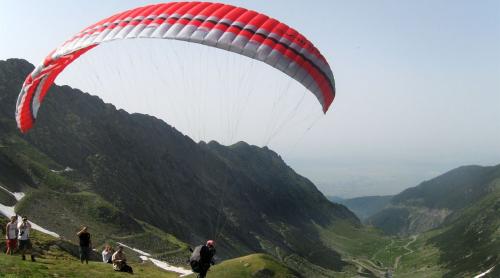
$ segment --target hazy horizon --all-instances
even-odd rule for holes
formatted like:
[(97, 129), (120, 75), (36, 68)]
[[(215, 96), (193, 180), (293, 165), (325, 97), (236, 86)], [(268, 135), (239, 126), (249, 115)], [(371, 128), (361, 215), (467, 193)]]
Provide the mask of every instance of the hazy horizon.
[[(307, 3), (300, 1), (223, 1), (227, 3), (257, 10), (289, 24), (307, 36), (322, 52), (332, 67), (336, 82), (337, 96), (328, 113), (323, 116), (315, 99), (301, 85), (266, 65), (204, 46), (161, 40), (133, 40), (102, 45), (83, 56), (67, 69), (56, 81), (95, 94), (113, 104), (130, 112), (140, 112), (159, 117), (196, 140), (216, 140), (226, 145), (242, 140), (259, 146), (267, 145), (281, 155), (287, 164), (312, 181), (327, 195), (346, 197), (394, 194), (462, 165), (496, 165), (500, 163), (500, 16), (500, 1), (473, 3), (466, 1), (372, 1), (318, 1)], [(86, 26), (114, 13), (158, 1), (88, 1), (84, 3), (68, 1), (25, 1), (1, 0), (0, 5), (0, 35), (6, 43), (0, 44), (0, 59), (22, 58), (36, 64), (62, 42)], [(241, 98), (238, 93), (246, 94), (254, 90), (250, 99)], [(298, 116), (290, 121), (285, 117), (294, 111)], [(191, 107), (186, 114), (182, 114), (184, 107)], [(29, 20), (19, 20), (20, 13)], [(193, 98), (203, 100), (193, 104)], [(295, 103), (300, 103), (300, 108), (294, 109)]]

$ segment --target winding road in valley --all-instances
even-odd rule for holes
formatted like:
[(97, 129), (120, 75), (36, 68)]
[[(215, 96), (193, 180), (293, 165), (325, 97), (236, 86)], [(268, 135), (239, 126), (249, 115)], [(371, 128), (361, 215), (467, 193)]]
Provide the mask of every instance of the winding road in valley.
[[(366, 271), (377, 277), (386, 277), (388, 267), (375, 264), (374, 262), (378, 253), (381, 252), (387, 252), (397, 242), (393, 239), (391, 239), (391, 242), (381, 249), (374, 254), (370, 259), (352, 258), (351, 261), (353, 263), (357, 266), (357, 270), (358, 274), (362, 275), (366, 275)], [(415, 235), (410, 237), (412, 238), (402, 247), (406, 252), (396, 257), (392, 267), (389, 267), (392, 272), (396, 271), (400, 263), (401, 257), (414, 253), (415, 251), (410, 248), (410, 245), (416, 241), (419, 235)]]
[(411, 240), (402, 247), (407, 251), (409, 251), (397, 257), (395, 260), (393, 268), (394, 272), (396, 270), (399, 264), (400, 260), (402, 257), (413, 253), (415, 251), (411, 249), (410, 250), (409, 245), (415, 242), (418, 236), (419, 235), (414, 235), (413, 237), (412, 235), (412, 240)]

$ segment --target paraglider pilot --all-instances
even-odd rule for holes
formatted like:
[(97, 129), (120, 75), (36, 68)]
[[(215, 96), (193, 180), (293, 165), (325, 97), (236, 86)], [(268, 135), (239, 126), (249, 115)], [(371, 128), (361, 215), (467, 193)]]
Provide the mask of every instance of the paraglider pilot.
[(206, 277), (206, 275), (211, 265), (215, 265), (214, 257), (216, 253), (215, 245), (215, 241), (211, 240), (208, 240), (205, 245), (202, 245), (195, 247), (190, 258), (190, 264), (192, 269), (194, 273), (199, 273), (198, 277), (202, 278)]

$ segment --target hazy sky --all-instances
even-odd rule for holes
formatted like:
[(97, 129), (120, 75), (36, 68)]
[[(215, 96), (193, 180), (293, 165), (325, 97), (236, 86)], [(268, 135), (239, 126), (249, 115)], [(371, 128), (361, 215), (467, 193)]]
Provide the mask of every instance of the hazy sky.
[[(337, 96), (329, 112), (323, 117), (315, 99), (296, 82), (264, 64), (206, 47), (177, 42), (142, 40), (112, 43), (96, 48), (70, 66), (56, 82), (83, 89), (129, 111), (147, 113), (161, 118), (197, 140), (215, 139), (227, 144), (239, 140), (259, 145), (269, 144), (298, 172), (311, 179), (324, 193), (348, 197), (379, 194), (393, 194), (455, 167), (467, 164), (491, 165), (500, 163), (500, 1), (224, 1), (228, 3), (260, 11), (287, 23), (307, 36), (320, 50), (331, 64), (336, 80)], [(24, 58), (36, 65), (51, 50), (78, 31), (102, 18), (124, 10), (158, 1), (22, 1), (0, 0), (0, 59)]]

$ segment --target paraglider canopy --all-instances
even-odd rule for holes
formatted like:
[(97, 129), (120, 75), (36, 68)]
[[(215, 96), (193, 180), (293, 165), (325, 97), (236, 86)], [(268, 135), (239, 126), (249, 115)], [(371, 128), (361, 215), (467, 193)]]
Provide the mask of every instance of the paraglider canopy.
[(222, 49), (243, 55), (264, 62), (281, 71), (299, 82), (316, 96), (326, 114), (335, 96), (335, 87), (333, 74), (327, 61), (316, 47), (306, 38), (296, 30), (281, 22), (266, 15), (239, 7), (219, 3), (199, 2), (173, 2), (146, 6), (133, 9), (113, 15), (85, 28), (50, 53), (26, 78), (19, 94), (16, 106), (16, 119), (19, 129), (24, 133), (33, 127), (40, 106), (48, 90), (58, 75), (70, 64), (79, 57), (101, 43), (120, 39), (145, 38), (171, 39), (197, 43)]

